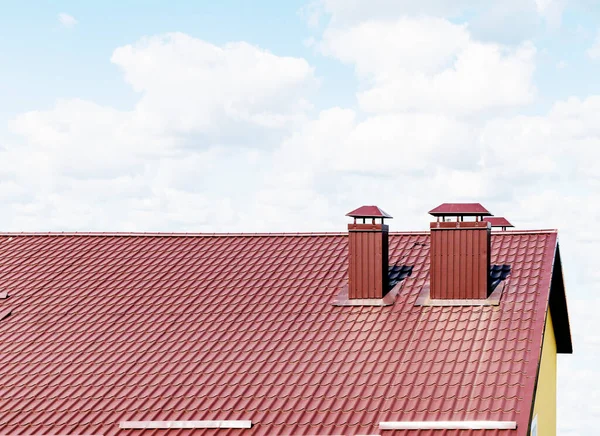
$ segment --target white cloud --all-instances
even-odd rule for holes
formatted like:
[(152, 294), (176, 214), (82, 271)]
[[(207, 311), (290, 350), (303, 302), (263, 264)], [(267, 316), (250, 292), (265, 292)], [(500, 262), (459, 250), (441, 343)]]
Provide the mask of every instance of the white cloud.
[[(362, 119), (354, 110), (338, 108), (323, 111), (317, 119), (308, 123), (283, 143), (274, 158), (273, 186), (280, 182), (302, 189), (311, 189), (320, 193), (327, 192), (329, 198), (349, 198), (361, 189), (360, 184), (346, 181), (370, 179), (365, 185), (372, 188), (370, 195), (380, 197), (388, 209), (405, 210), (404, 200), (408, 197), (424, 198), (428, 205), (420, 204), (412, 213), (419, 214), (438, 201), (487, 199), (494, 212), (509, 215), (518, 226), (533, 227), (538, 226), (572, 228), (574, 222), (582, 222), (577, 231), (568, 235), (573, 238), (585, 227), (584, 222), (594, 213), (600, 220), (600, 211), (584, 204), (588, 197), (600, 193), (600, 184), (591, 184), (592, 177), (600, 180), (594, 167), (600, 156), (600, 132), (597, 121), (600, 117), (600, 97), (583, 100), (573, 99), (557, 103), (545, 116), (514, 116), (473, 122), (459, 119), (450, 114), (412, 113), (377, 114)], [(393, 193), (408, 187), (407, 194), (399, 197)], [(565, 202), (573, 202), (567, 210), (563, 210)], [(404, 216), (408, 221), (411, 211), (404, 211)], [(577, 214), (584, 208), (588, 214)], [(399, 228), (407, 227), (404, 221)]]
[(64, 27), (69, 28), (73, 28), (78, 22), (74, 17), (66, 13), (59, 13), (58, 15), (58, 19), (59, 21)]
[(246, 140), (237, 136), (234, 124), (270, 128), (286, 128), (303, 119), (310, 106), (306, 98), (316, 86), (312, 68), (304, 59), (278, 56), (244, 42), (230, 43), (220, 47), (181, 33), (173, 33), (165, 36), (146, 38), (133, 45), (128, 45), (115, 50), (111, 60), (123, 70), (126, 81), (142, 95), (135, 112), (135, 122), (142, 123), (153, 129), (223, 136), (223, 132), (228, 130), (225, 136), (233, 136), (233, 140)]
[[(600, 353), (600, 339), (597, 333), (600, 329), (600, 321), (595, 310), (600, 301), (595, 295), (585, 299), (573, 298), (572, 291), (568, 302), (570, 312), (575, 354), (571, 356), (559, 357), (558, 366), (559, 364), (558, 393), (559, 402), (558, 427), (560, 431), (556, 434), (579, 435), (590, 434), (591, 429), (595, 429), (600, 418), (600, 385), (598, 381), (600, 377), (600, 372), (597, 368), (597, 357)], [(585, 401), (580, 400), (585, 397)]]
[(446, 116), (423, 113), (394, 114), (373, 116), (358, 122), (356, 112), (346, 109), (334, 108), (321, 113), (318, 119), (304, 126), (302, 130), (284, 142), (277, 156), (288, 160), (289, 168), (296, 167), (302, 162), (313, 168), (320, 168), (349, 173), (360, 173), (386, 175), (393, 174), (419, 172), (432, 163), (439, 162), (449, 167), (468, 168), (478, 163), (460, 154), (472, 147), (475, 137), (469, 126)]
[(453, 24), (443, 18), (404, 18), (394, 21), (368, 21), (349, 27), (338, 28), (332, 27), (325, 31), (320, 45), (322, 52), (354, 66), (366, 89), (357, 94), (361, 108), (369, 112), (382, 112), (412, 110), (428, 111), (449, 110), (465, 113), (504, 107), (518, 106), (531, 102), (535, 94), (532, 78), (534, 70), (535, 47), (527, 42), (514, 49), (495, 44), (479, 42), (473, 39), (466, 26)]
[(348, 27), (330, 27), (325, 30), (320, 47), (323, 53), (355, 66), (360, 77), (372, 77), (378, 81), (389, 80), (392, 75), (400, 70), (411, 70), (432, 73), (448, 65), (463, 48), (469, 44), (470, 36), (466, 26), (453, 24), (445, 19), (428, 17), (421, 18), (402, 18), (395, 21), (380, 21), (370, 20)]
[(230, 228), (238, 212), (232, 209), (233, 202), (241, 206), (252, 201), (251, 195), (260, 181), (250, 175), (261, 172), (264, 152), (276, 146), (284, 136), (307, 117), (310, 106), (304, 99), (317, 85), (312, 68), (304, 59), (278, 56), (247, 43), (232, 43), (219, 47), (182, 34), (173, 34), (147, 39), (115, 50), (111, 60), (122, 69), (126, 80), (140, 95), (138, 103), (130, 110), (121, 110), (78, 99), (59, 100), (52, 109), (19, 114), (8, 125), (17, 139), (0, 145), (0, 196), (11, 213), (0, 218), (0, 228), (17, 230), (64, 229), (90, 230), (97, 229), (159, 230), (168, 228), (192, 230)]

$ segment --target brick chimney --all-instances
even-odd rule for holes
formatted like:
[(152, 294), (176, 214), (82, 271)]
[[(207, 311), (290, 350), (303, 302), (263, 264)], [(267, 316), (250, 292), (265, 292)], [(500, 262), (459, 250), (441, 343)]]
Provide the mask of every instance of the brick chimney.
[(486, 299), (490, 293), (490, 258), (491, 226), (483, 217), (492, 215), (483, 206), (477, 203), (445, 203), (428, 212), (438, 220), (431, 223), (430, 266), (430, 299)]
[(348, 299), (382, 299), (388, 291), (388, 226), (384, 224), (384, 219), (392, 217), (377, 206), (363, 206), (345, 215), (354, 218), (354, 222), (348, 225), (349, 241), (348, 251), (349, 255), (349, 276)]

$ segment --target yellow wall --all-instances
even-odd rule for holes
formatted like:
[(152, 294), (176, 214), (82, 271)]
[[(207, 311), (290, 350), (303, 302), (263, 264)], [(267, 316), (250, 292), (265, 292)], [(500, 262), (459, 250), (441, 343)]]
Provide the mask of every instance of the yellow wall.
[(555, 336), (550, 312), (548, 309), (542, 351), (541, 365), (539, 373), (537, 388), (535, 398), (533, 418), (537, 415), (538, 436), (556, 436), (556, 382), (557, 360), (557, 352)]

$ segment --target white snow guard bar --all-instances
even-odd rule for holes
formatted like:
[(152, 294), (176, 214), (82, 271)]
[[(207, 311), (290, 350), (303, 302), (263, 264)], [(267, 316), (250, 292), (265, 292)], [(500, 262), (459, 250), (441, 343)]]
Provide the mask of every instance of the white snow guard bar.
[(240, 429), (251, 428), (252, 424), (251, 420), (202, 420), (198, 421), (123, 421), (118, 424), (121, 429), (204, 429)]
[(517, 423), (513, 421), (398, 421), (394, 422), (379, 422), (379, 430), (449, 430), (458, 429), (477, 430), (481, 429), (486, 430), (515, 429), (517, 428)]

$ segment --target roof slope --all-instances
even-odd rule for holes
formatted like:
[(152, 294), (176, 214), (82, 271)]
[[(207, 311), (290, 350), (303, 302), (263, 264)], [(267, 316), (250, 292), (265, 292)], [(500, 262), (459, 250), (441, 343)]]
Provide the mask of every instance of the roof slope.
[[(0, 434), (113, 434), (119, 432), (118, 423), (125, 420), (253, 420), (251, 430), (197, 430), (195, 434), (284, 435), (379, 434), (379, 421), (424, 420), (517, 420), (520, 435), (528, 423), (556, 244), (556, 232), (504, 232), (492, 235), (492, 263), (512, 266), (499, 307), (425, 307), (413, 305), (422, 287), (428, 280), (429, 238), (427, 233), (390, 234), (390, 266), (413, 266), (393, 307), (335, 307), (330, 304), (347, 280), (347, 238), (345, 234), (228, 236), (26, 235), (0, 236), (0, 290), (11, 295), (0, 302), (0, 310), (11, 307), (12, 315), (0, 321)], [(511, 430), (474, 431), (470, 434), (518, 434)], [(441, 434), (434, 431), (397, 431), (384, 434)], [(445, 436), (459, 435), (458, 431), (446, 431)], [(171, 430), (168, 435), (190, 432)], [(162, 433), (146, 430), (143, 435)]]

